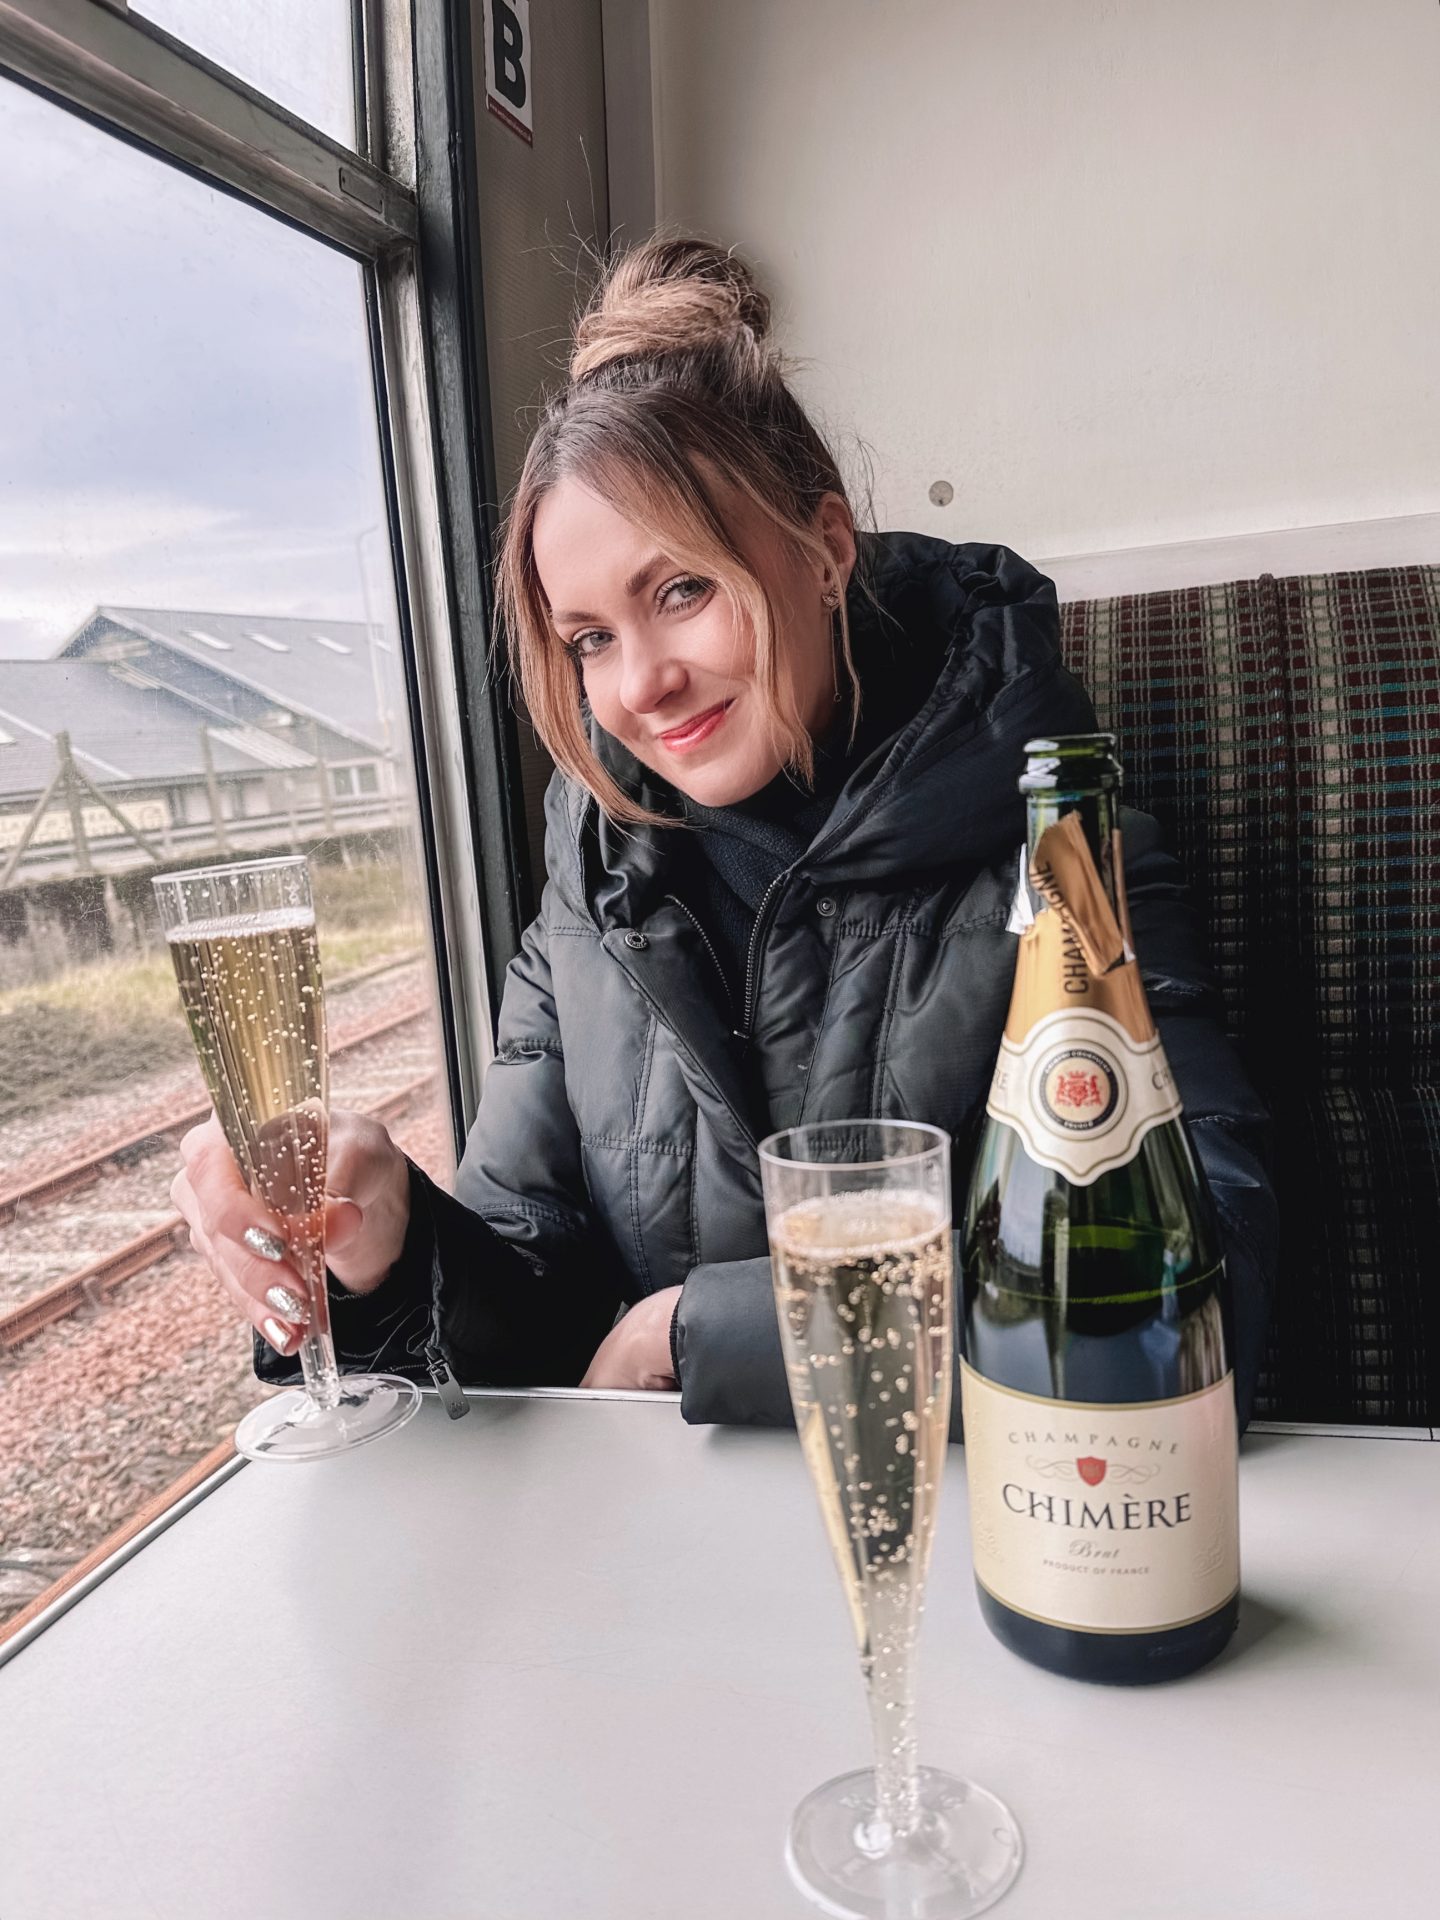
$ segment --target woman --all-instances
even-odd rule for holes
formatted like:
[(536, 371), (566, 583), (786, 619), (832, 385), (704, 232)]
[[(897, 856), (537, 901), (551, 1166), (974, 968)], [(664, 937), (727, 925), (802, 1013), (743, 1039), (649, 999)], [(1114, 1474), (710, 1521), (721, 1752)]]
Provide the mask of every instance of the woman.
[[(1016, 783), (1028, 737), (1094, 729), (1090, 700), (1060, 663), (1054, 588), (1011, 552), (908, 535), (858, 535), (835, 461), (790, 391), (766, 337), (769, 303), (734, 257), (695, 241), (649, 242), (618, 261), (578, 325), (569, 388), (547, 408), (528, 453), (503, 543), (501, 599), (529, 712), (559, 768), (547, 795), (547, 888), (506, 981), (496, 1055), (451, 1198), (408, 1164), (381, 1125), (333, 1115), (329, 1241), (335, 1338), (343, 1360), (484, 1382), (661, 1388), (679, 1384), (687, 1420), (784, 1421), (790, 1410), (772, 1304), (755, 1142), (769, 1130), (823, 1117), (904, 1115), (946, 1126), (965, 1148), (981, 1117), (1014, 975), (1014, 938), (1005, 930), (1025, 818)], [(1126, 882), (1146, 987), (1223, 1223), (1237, 1303), (1237, 1392), (1247, 1413), (1258, 1368), (1274, 1258), (1274, 1204), (1256, 1152), (1265, 1117), (1220, 1029), (1177, 872), (1151, 819), (1131, 813), (1125, 821)], [(304, 1308), (272, 1219), (245, 1190), (213, 1121), (187, 1138), (175, 1196), (198, 1248), (263, 1337), (261, 1371), (286, 1378)]]

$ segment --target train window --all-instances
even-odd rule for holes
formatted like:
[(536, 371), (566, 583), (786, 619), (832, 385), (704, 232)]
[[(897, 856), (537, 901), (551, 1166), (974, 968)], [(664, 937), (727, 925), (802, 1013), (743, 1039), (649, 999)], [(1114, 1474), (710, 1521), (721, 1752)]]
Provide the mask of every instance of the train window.
[[(226, 1452), (237, 1417), (259, 1398), (246, 1332), (184, 1237), (169, 1196), (181, 1133), (208, 1111), (149, 884), (158, 871), (297, 850), (310, 857), (327, 993), (334, 1104), (381, 1115), (413, 1157), (444, 1181), (452, 1172), (454, 1121), (440, 1025), (432, 846), (412, 713), (424, 711), (408, 589), (392, 563), (393, 452), (374, 359), (377, 324), (373, 266), (8, 79), (0, 78), (1, 364), (7, 367), (5, 589), (0, 611), (0, 1489), (0, 1635), (72, 1569)], [(155, 19), (211, 13), (153, 3)]]
[(245, 5), (217, 5), (215, 0), (133, 0), (131, 10), (178, 38), (207, 59), (346, 146), (355, 138), (353, 31), (353, 0), (247, 0)]

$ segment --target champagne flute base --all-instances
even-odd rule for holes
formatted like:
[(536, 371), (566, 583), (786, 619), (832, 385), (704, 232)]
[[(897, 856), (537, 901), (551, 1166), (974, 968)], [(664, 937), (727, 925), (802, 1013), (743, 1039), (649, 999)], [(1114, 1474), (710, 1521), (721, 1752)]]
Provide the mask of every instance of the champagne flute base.
[(843, 1920), (965, 1920), (988, 1909), (1010, 1888), (1022, 1865), (1023, 1843), (1018, 1825), (1004, 1804), (983, 1788), (933, 1768), (918, 1769), (920, 1819), (912, 1832), (877, 1853), (870, 1835), (878, 1816), (874, 1771), (867, 1769), (840, 1776), (811, 1792), (795, 1812), (786, 1843), (786, 1864), (798, 1889), (822, 1911)]
[(256, 1406), (241, 1420), (235, 1435), (236, 1450), (251, 1460), (294, 1462), (331, 1457), (399, 1429), (417, 1412), (422, 1397), (413, 1382), (389, 1375), (343, 1375), (340, 1381), (340, 1398), (335, 1408), (321, 1408), (303, 1388), (290, 1389)]

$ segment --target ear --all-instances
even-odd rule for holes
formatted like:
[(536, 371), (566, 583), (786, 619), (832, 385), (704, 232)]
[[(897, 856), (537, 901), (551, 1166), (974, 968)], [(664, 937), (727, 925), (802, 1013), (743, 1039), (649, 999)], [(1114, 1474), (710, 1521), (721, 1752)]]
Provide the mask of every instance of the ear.
[(832, 567), (838, 578), (842, 591), (846, 588), (857, 557), (856, 533), (850, 508), (839, 494), (831, 492), (824, 496), (817, 513), (816, 527), (830, 555)]

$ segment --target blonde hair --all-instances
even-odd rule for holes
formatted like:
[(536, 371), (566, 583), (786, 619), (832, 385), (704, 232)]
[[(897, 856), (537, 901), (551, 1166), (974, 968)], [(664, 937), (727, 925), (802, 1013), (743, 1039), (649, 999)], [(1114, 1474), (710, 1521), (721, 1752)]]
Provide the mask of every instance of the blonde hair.
[[(788, 387), (781, 357), (767, 341), (771, 304), (737, 255), (695, 239), (653, 238), (622, 253), (605, 273), (576, 325), (568, 387), (546, 403), (529, 447), (502, 537), (497, 587), (513, 663), (530, 718), (555, 763), (590, 792), (608, 816), (623, 823), (664, 822), (628, 796), (600, 762), (587, 732), (576, 666), (558, 642), (533, 557), (533, 526), (541, 499), (563, 478), (578, 479), (600, 495), (684, 565), (713, 580), (754, 631), (756, 687), (783, 763), (808, 783), (814, 772), (813, 744), (803, 722), (772, 599), (725, 522), (725, 499), (742, 498), (766, 518), (794, 557), (834, 565), (816, 522), (825, 495), (849, 499), (836, 460)], [(852, 688), (852, 715), (858, 718), (860, 694), (843, 594), (837, 614), (839, 653)]]

